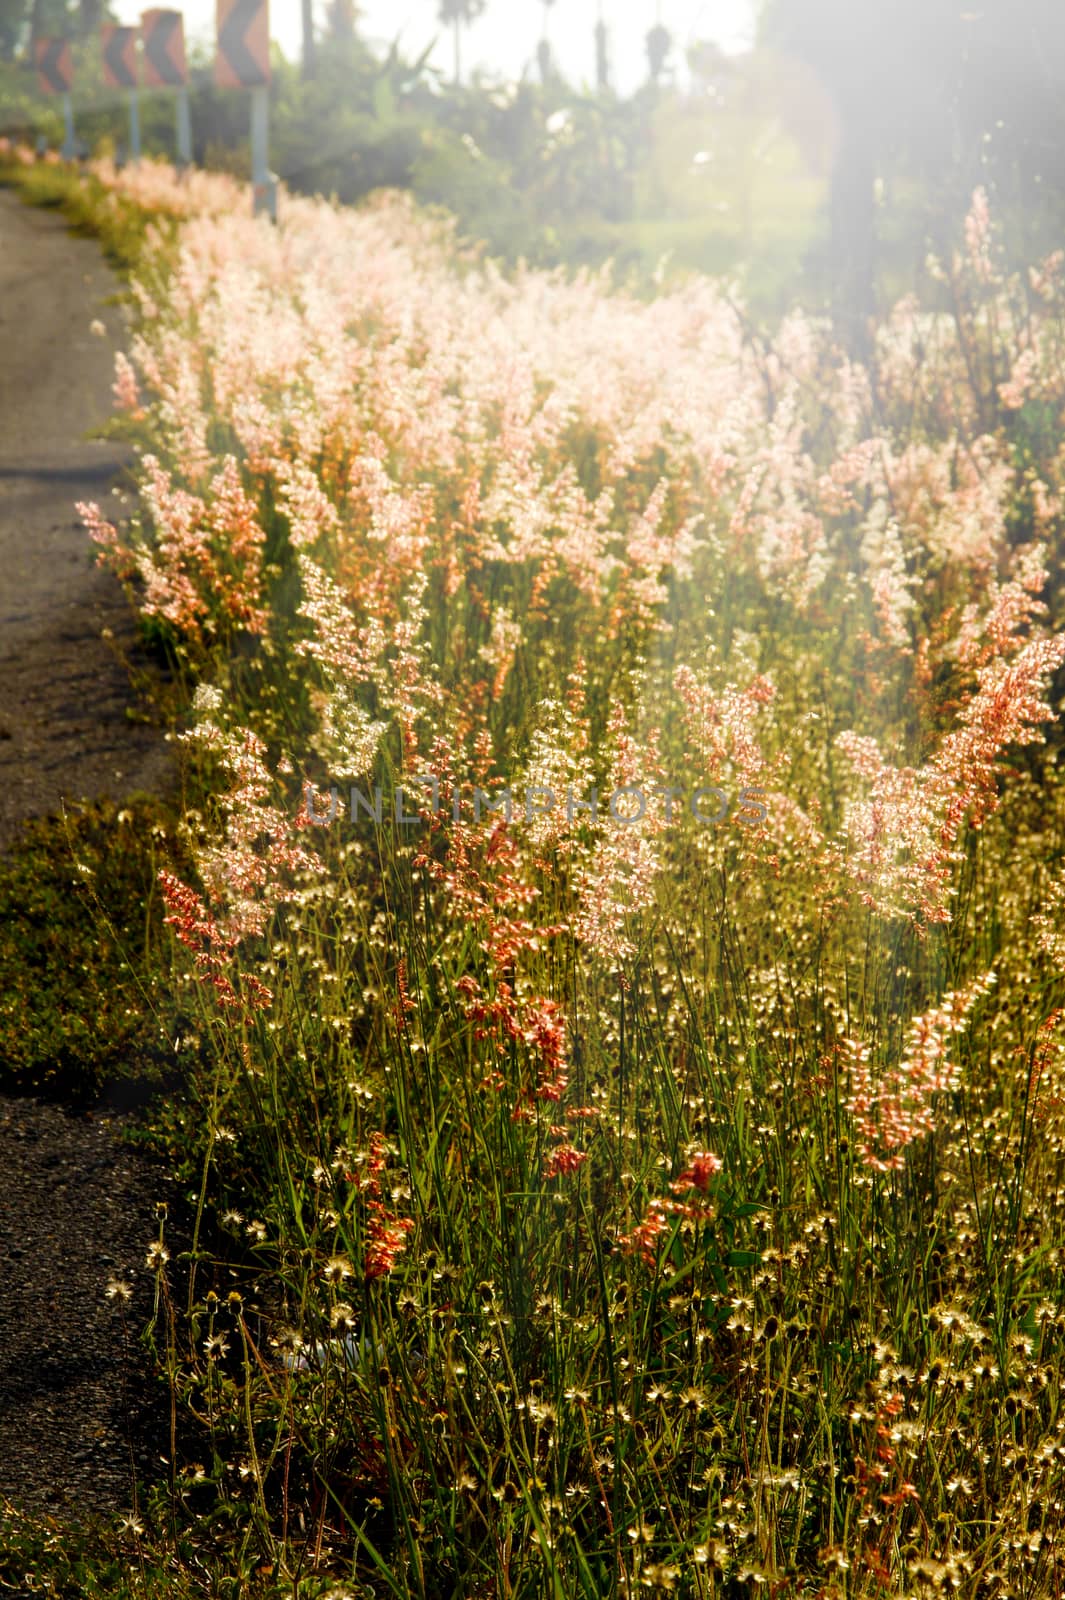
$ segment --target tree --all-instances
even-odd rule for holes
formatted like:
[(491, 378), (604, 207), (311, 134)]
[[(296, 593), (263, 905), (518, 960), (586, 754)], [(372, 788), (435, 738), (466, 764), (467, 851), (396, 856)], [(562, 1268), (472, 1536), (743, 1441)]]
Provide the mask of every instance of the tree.
[(36, 38), (54, 35), (69, 35), (71, 31), (71, 8), (66, 0), (0, 0), (0, 18), (11, 17), (17, 39), (32, 43)]
[(13, 61), (28, 18), (28, 10), (25, 0), (0, 0), (0, 60)]
[(314, 76), (316, 47), (313, 13), (313, 0), (301, 0), (302, 42), (302, 72), (305, 80)]
[(646, 48), (651, 82), (657, 84), (665, 67), (672, 48), (672, 38), (667, 28), (659, 20), (650, 30), (646, 38)]
[(104, 0), (0, 0), (0, 59), (13, 59), (19, 45), (26, 37), (33, 38), (54, 34), (70, 36), (74, 34), (86, 38), (96, 35), (101, 24), (110, 13)]
[(485, 10), (486, 0), (440, 0), (438, 16), (441, 22), (452, 26), (454, 31), (454, 81), (457, 86), (461, 81), (461, 29), (477, 18)]
[(867, 0), (767, 0), (762, 21), (762, 41), (802, 62), (814, 75), (834, 112), (836, 132), (830, 194), (832, 306), (837, 332), (854, 353), (868, 355), (870, 319), (876, 308), (877, 252), (876, 181), (897, 175), (918, 181), (924, 198), (926, 239), (914, 238), (912, 249), (919, 260), (928, 246), (941, 253), (956, 233), (976, 185), (992, 183), (1000, 207), (1008, 207), (1022, 241), (1033, 213), (1044, 209), (1055, 223), (1065, 184), (1060, 152), (1065, 144), (1065, 122), (1057, 65), (1065, 56), (1065, 13), (1058, 0), (985, 0), (969, 8), (953, 0), (895, 0), (890, 8)]
[(597, 85), (600, 91), (606, 91), (610, 85), (610, 75), (607, 27), (600, 12), (595, 29), (596, 77)]
[[(895, 133), (922, 70), (928, 71), (930, 58), (937, 54), (933, 13), (949, 0), (925, 0), (921, 44), (916, 53), (913, 27), (915, 0), (904, 0), (887, 15), (878, 7), (849, 0), (772, 0), (763, 19), (767, 41), (810, 66), (832, 104), (837, 130), (830, 191), (832, 309), (837, 333), (852, 353), (865, 358), (869, 353), (870, 321), (875, 309), (875, 182), (888, 142)], [(943, 103), (946, 108), (954, 96), (944, 83)]]
[(78, 25), (80, 33), (87, 38), (93, 37), (97, 34), (104, 15), (104, 7), (103, 0), (79, 0), (78, 15)]
[(542, 0), (543, 10), (543, 21), (542, 32), (537, 51), (538, 65), (542, 84), (548, 84), (554, 75), (554, 71), (551, 46), (549, 35), (549, 21), (550, 9), (555, 0)]
[[(333, 39), (343, 42), (349, 42), (355, 38), (355, 9), (354, 0), (331, 0), (329, 12), (329, 32)], [(304, 50), (306, 47), (306, 32), (304, 32)], [(310, 9), (308, 5), (304, 13), (306, 21), (306, 10)]]

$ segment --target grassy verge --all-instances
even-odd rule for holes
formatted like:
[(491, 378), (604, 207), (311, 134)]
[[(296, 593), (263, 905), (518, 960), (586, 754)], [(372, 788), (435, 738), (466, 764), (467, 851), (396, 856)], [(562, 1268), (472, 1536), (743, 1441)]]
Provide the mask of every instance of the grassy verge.
[[(193, 865), (175, 860), (161, 884), (199, 1050), (165, 1126), (195, 1213), (190, 1247), (172, 1260), (165, 1227), (152, 1257), (158, 1296), (149, 1338), (173, 1399), (178, 1447), (138, 1534), (147, 1568), (205, 1592), (351, 1593), (416, 1600), (664, 1595), (871, 1600), (886, 1596), (1050, 1599), (1064, 1589), (1063, 1223), (1065, 792), (1042, 731), (1059, 709), (1063, 462), (1031, 420), (1060, 407), (1061, 263), (1025, 285), (997, 275), (989, 220), (974, 207), (963, 262), (948, 264), (954, 319), (903, 307), (881, 332), (875, 385), (798, 316), (757, 347), (705, 285), (640, 304), (588, 284), (458, 273), (440, 237), (392, 201), (356, 218), (309, 206), (281, 231), (231, 218), (197, 228), (147, 339), (155, 389), (132, 402), (155, 458), (128, 546), (100, 520), (96, 530), (197, 688), (188, 715), (197, 809), (187, 820)], [(662, 798), (696, 786), (717, 817)]]
[(159, 1085), (173, 1065), (175, 1032), (180, 1029), (172, 974), (161, 959), (162, 909), (156, 878), (157, 866), (174, 858), (174, 821), (160, 801), (133, 796), (122, 807), (105, 803), (27, 825), (0, 861), (0, 1085), (4, 1090), (92, 1100), (107, 1088)]
[[(0, 857), (0, 1079), (7, 1092), (31, 1092), (83, 1100), (122, 1083), (125, 1095), (157, 1087), (172, 1068), (179, 1013), (170, 999), (174, 986), (161, 947), (162, 917), (155, 874), (159, 862), (174, 858), (176, 821), (172, 811), (158, 799), (132, 795), (126, 804), (88, 807), (30, 824)], [(142, 208), (109, 195), (100, 182), (70, 166), (0, 161), (0, 183), (15, 187), (27, 203), (61, 210), (73, 229), (99, 238), (112, 264), (127, 277), (142, 258), (150, 217)]]

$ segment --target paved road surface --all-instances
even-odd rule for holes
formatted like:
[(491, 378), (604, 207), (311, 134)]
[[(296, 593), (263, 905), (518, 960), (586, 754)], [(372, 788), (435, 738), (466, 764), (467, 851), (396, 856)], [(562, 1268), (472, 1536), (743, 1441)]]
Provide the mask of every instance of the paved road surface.
[[(0, 189), (0, 849), (12, 842), (23, 819), (55, 810), (61, 800), (157, 788), (169, 769), (160, 733), (126, 718), (132, 698), (126, 673), (100, 635), (107, 626), (130, 648), (135, 634), (127, 603), (114, 579), (94, 566), (92, 549), (73, 508), (78, 499), (106, 500), (127, 455), (116, 445), (84, 442), (84, 434), (109, 416), (113, 350), (123, 337), (121, 312), (101, 302), (119, 288), (94, 241), (72, 238), (56, 214), (24, 207), (12, 193)], [(151, 1295), (142, 1257), (154, 1230), (155, 1173), (118, 1143), (114, 1119), (0, 1096), (0, 1494), (29, 1510), (69, 1515), (130, 1509), (129, 1379), (120, 1316), (104, 1293), (110, 1276), (129, 1278), (138, 1285), (129, 1328), (134, 1340)], [(142, 1425), (134, 1423), (141, 1460), (149, 1447)], [(107, 339), (89, 333), (94, 317), (106, 323)]]
[[(11, 191), (0, 190), (0, 848), (9, 841), (20, 820), (55, 809), (60, 800), (157, 787), (166, 763), (157, 734), (125, 716), (131, 697), (127, 674), (100, 632), (109, 626), (128, 647), (134, 638), (129, 609), (115, 581), (93, 565), (93, 549), (73, 509), (79, 499), (115, 504), (109, 490), (130, 456), (123, 446), (83, 438), (110, 415), (114, 349), (124, 343), (121, 311), (103, 302), (119, 288), (94, 241), (72, 237), (56, 213), (24, 206)], [(105, 339), (89, 332), (96, 318), (107, 326)]]

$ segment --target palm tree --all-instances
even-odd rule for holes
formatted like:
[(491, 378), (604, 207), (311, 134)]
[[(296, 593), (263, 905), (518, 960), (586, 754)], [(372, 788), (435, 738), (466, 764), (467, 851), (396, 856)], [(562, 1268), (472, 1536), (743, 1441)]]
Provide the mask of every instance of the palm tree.
[(609, 59), (607, 27), (603, 15), (602, 0), (599, 0), (597, 21), (595, 28), (595, 46), (597, 86), (601, 92), (609, 88)]
[(313, 13), (313, 0), (301, 0), (302, 40), (302, 75), (306, 80), (314, 76), (315, 64), (315, 43)]
[(457, 86), (461, 81), (461, 29), (481, 14), (485, 8), (486, 0), (440, 0), (438, 16), (440, 21), (453, 26), (454, 34), (454, 79)]
[(543, 10), (543, 26), (541, 38), (537, 51), (539, 69), (542, 83), (547, 84), (553, 75), (553, 65), (551, 45), (549, 37), (549, 19), (550, 9), (555, 0), (542, 0)]
[(333, 0), (329, 9), (329, 31), (338, 42), (346, 42), (355, 38), (355, 0)]

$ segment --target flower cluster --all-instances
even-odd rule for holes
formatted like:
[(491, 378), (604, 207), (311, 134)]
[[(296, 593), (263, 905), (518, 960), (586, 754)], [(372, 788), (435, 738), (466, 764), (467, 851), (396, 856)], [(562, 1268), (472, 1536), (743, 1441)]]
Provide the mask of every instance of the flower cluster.
[(960, 1065), (950, 1057), (951, 1036), (963, 1030), (974, 1004), (989, 993), (996, 979), (993, 971), (967, 985), (963, 991), (946, 994), (939, 1006), (910, 1020), (904, 1051), (898, 1065), (875, 1074), (872, 1067), (871, 1045), (847, 1038), (845, 1045), (850, 1071), (848, 1107), (860, 1135), (859, 1154), (866, 1163), (884, 1172), (904, 1165), (904, 1150), (917, 1139), (935, 1129), (934, 1096), (958, 1087)]

